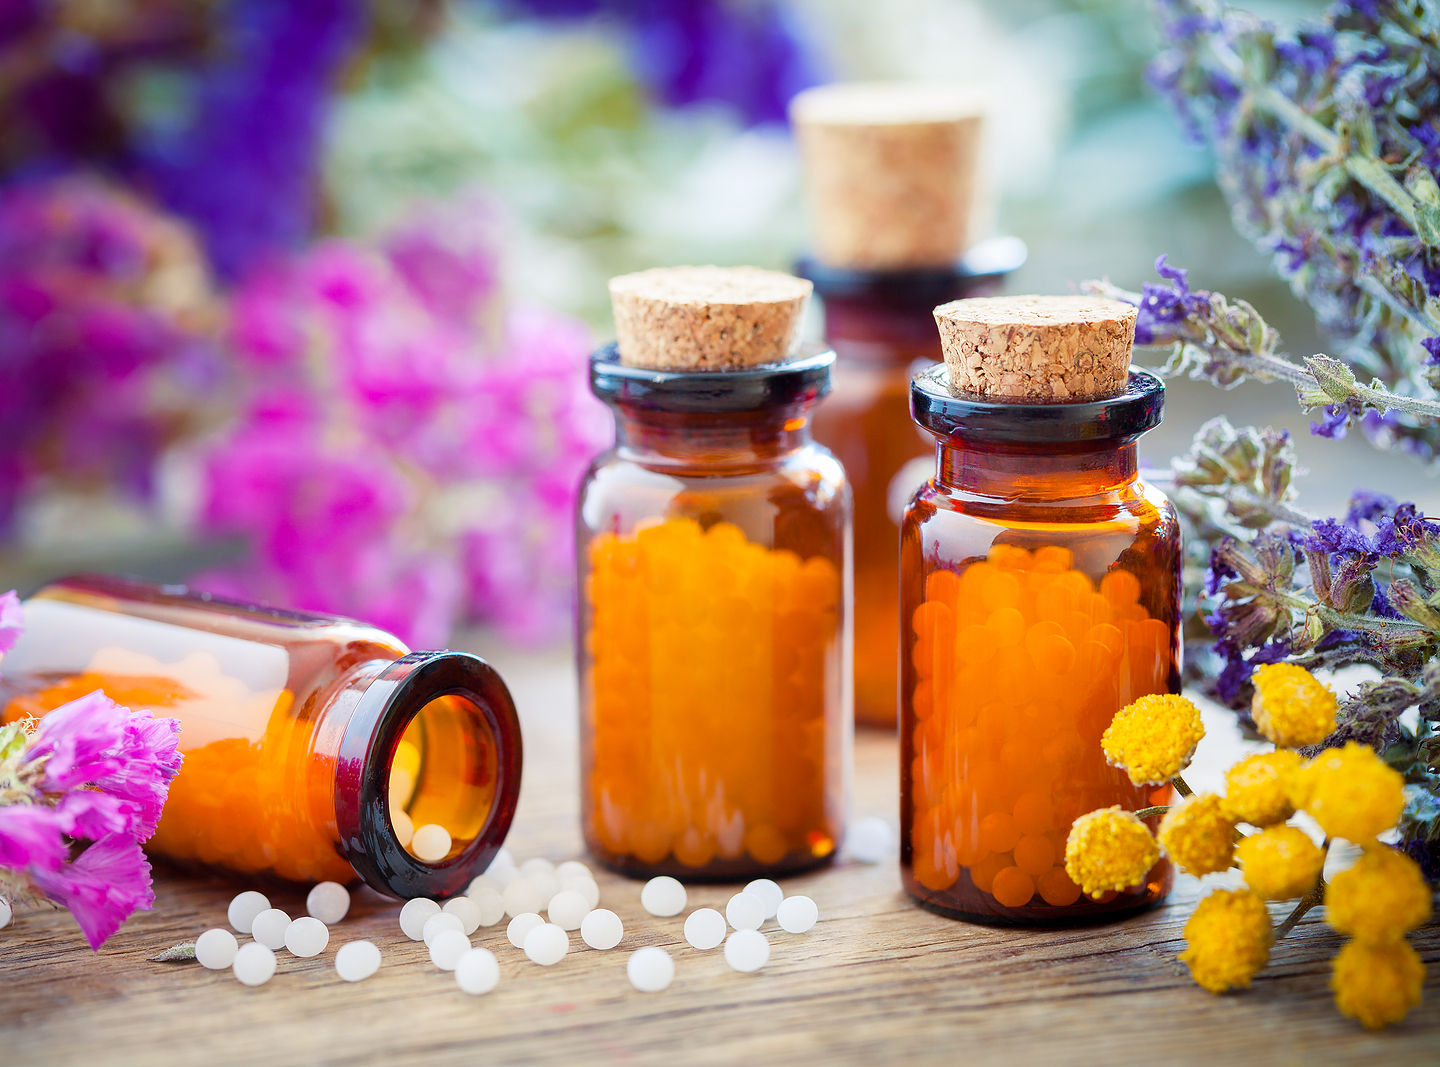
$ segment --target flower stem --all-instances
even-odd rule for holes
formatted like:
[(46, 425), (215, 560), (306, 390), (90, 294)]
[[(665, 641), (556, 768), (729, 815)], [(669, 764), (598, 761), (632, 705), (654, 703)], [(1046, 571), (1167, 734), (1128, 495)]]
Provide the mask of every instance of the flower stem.
[(1285, 937), (1299, 922), (1308, 912), (1323, 902), (1325, 882), (1323, 876), (1317, 883), (1305, 896), (1301, 898), (1292, 911), (1275, 930), (1274, 937), (1277, 941)]
[(1179, 774), (1172, 778), (1171, 783), (1178, 794), (1182, 797), (1189, 797), (1193, 795), (1193, 791)]
[(1134, 813), (1139, 819), (1145, 819), (1166, 814), (1170, 809), (1170, 805), (1155, 805), (1139, 809)]

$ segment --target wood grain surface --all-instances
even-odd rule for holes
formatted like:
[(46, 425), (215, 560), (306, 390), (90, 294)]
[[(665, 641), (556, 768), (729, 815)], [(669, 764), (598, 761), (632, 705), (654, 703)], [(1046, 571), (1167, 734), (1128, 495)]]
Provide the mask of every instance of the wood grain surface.
[[(638, 883), (600, 873), (602, 902), (627, 924), (621, 948), (595, 953), (573, 935), (571, 953), (553, 969), (532, 965), (504, 939), (503, 925), (478, 931), (473, 941), (496, 951), (502, 983), (486, 997), (468, 997), (397, 929), (397, 905), (364, 891), (320, 958), (300, 960), (282, 951), (277, 976), (256, 990), (193, 964), (152, 964), (147, 957), (225, 921), (226, 902), (246, 882), (160, 871), (155, 911), (135, 917), (99, 954), (90, 954), (68, 914), (25, 911), (0, 936), (0, 1065), (60, 1064), (563, 1063), (915, 1063), (1010, 1064), (1440, 1062), (1440, 927), (1433, 923), (1411, 939), (1429, 967), (1424, 1003), (1400, 1026), (1372, 1035), (1335, 1012), (1328, 987), (1329, 962), (1340, 940), (1313, 918), (1277, 947), (1271, 964), (1247, 993), (1216, 998), (1195, 987), (1175, 957), (1198, 885), (1184, 878), (1167, 906), (1120, 924), (1058, 931), (1006, 930), (952, 922), (909, 905), (893, 863), (874, 867), (846, 864), (784, 884), (817, 900), (822, 920), (809, 935), (788, 936), (771, 925), (772, 961), (754, 976), (729, 972), (719, 951), (699, 952), (683, 943), (682, 918), (656, 919), (642, 912)], [(564, 659), (502, 652), (494, 656), (523, 709), (528, 755), (521, 804), (509, 844), (518, 859), (540, 854), (557, 861), (578, 856), (574, 697)], [(856, 746), (855, 813), (895, 815), (896, 752), (893, 738), (862, 732)], [(628, 950), (653, 943), (674, 953), (677, 977), (668, 992), (648, 995), (632, 991), (624, 974)], [(332, 970), (335, 948), (359, 937), (374, 940), (384, 953), (380, 973), (362, 984), (342, 984)], [(692, 886), (689, 906), (722, 906), (732, 889)], [(276, 906), (303, 915), (303, 886), (270, 891)], [(1233, 740), (1214, 735), (1201, 750), (1218, 767)]]

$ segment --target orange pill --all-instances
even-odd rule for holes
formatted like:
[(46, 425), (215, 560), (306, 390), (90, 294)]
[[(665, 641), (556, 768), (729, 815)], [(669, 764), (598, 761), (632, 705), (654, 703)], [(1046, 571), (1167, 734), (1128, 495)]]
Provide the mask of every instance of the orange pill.
[(1100, 594), (1113, 604), (1118, 606), (1137, 602), (1141, 592), (1141, 584), (1138, 577), (1118, 567), (1109, 571), (1100, 581), (1099, 588)]
[(1034, 565), (1037, 570), (1058, 573), (1070, 570), (1073, 564), (1073, 552), (1064, 546), (1043, 546), (1036, 550), (1033, 555)]
[(953, 606), (959, 600), (960, 578), (955, 572), (948, 570), (937, 570), (928, 576), (925, 583), (925, 600)]
[(1054, 867), (1036, 877), (1036, 886), (1042, 898), (1047, 904), (1057, 907), (1066, 907), (1074, 904), (1079, 900), (1081, 893), (1079, 886), (1071, 880), (1062, 867)]
[(933, 637), (941, 632), (953, 634), (954, 624), (954, 612), (948, 605), (937, 601), (927, 600), (915, 609), (912, 618), (913, 628), (918, 637)]
[(985, 855), (977, 862), (968, 868), (971, 881), (982, 892), (990, 893), (994, 879), (1000, 871), (1013, 866), (1013, 857), (1008, 852), (1001, 854), (990, 853)]
[(1019, 601), (1021, 589), (1020, 581), (1014, 574), (993, 569), (984, 579), (980, 588), (980, 605), (991, 612), (1006, 608), (1014, 608)]
[(1030, 791), (1021, 795), (1014, 806), (1013, 815), (1015, 826), (1020, 833), (1030, 835), (1042, 833), (1051, 827), (1054, 821), (1054, 808), (1050, 799), (1046, 794), (1036, 791)]
[(1017, 868), (1032, 876), (1038, 876), (1051, 868), (1055, 860), (1055, 849), (1050, 839), (1042, 834), (1033, 834), (1021, 837), (1014, 847), (1014, 857)]
[(1032, 557), (1030, 551), (1017, 546), (996, 542), (992, 544), (988, 553), (988, 560), (998, 569), (1005, 571), (1018, 571), (1028, 569), (1032, 564)]
[(983, 817), (980, 823), (979, 842), (988, 851), (997, 853), (1008, 852), (1014, 847), (1019, 837), (1012, 817), (1007, 811), (993, 811)]
[(1002, 648), (1006, 648), (1020, 644), (1026, 635), (1026, 621), (1024, 615), (1014, 607), (1002, 607), (991, 612), (986, 620), (985, 627), (993, 643)]
[(1013, 866), (1002, 869), (993, 878), (990, 892), (1001, 905), (1014, 908), (1022, 906), (1030, 901), (1035, 892), (1035, 883), (1031, 876), (1017, 867)]
[(956, 651), (959, 662), (966, 666), (979, 666), (992, 660), (996, 651), (996, 644), (993, 633), (984, 626), (972, 623), (961, 628), (957, 636)]

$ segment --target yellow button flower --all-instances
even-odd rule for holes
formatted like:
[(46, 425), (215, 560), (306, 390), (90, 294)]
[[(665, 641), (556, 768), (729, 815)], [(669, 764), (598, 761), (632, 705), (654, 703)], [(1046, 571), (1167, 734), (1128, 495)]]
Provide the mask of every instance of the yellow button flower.
[(1197, 876), (1226, 870), (1231, 867), (1234, 847), (1234, 824), (1224, 812), (1220, 797), (1212, 794), (1195, 794), (1170, 809), (1161, 822), (1158, 834), (1161, 847), (1174, 862), (1187, 872)]
[(1159, 859), (1159, 850), (1149, 828), (1133, 813), (1116, 806), (1085, 813), (1074, 821), (1067, 839), (1065, 854), (1065, 871), (1090, 897), (1098, 897), (1108, 891), (1122, 891), (1142, 884), (1149, 870)]
[(1294, 813), (1294, 806), (1291, 795), (1293, 780), (1303, 761), (1297, 753), (1286, 749), (1280, 749), (1273, 752), (1255, 754), (1235, 764), (1226, 774), (1226, 791), (1222, 799), (1226, 812), (1233, 820), (1263, 827), (1284, 822)]
[(1425, 970), (1419, 955), (1403, 939), (1380, 944), (1352, 941), (1342, 948), (1334, 960), (1331, 983), (1337, 1007), (1343, 1014), (1355, 1018), (1368, 1029), (1377, 1029), (1403, 1019), (1410, 1009), (1420, 1002)]
[(1249, 888), (1263, 898), (1270, 900), (1282, 900), (1302, 896), (1317, 884), (1324, 864), (1325, 854), (1302, 830), (1291, 826), (1276, 826), (1242, 839), (1236, 848), (1236, 858)]
[(1367, 942), (1396, 940), (1428, 920), (1432, 909), (1431, 891), (1416, 863), (1407, 856), (1387, 846), (1375, 845), (1367, 849), (1350, 868), (1334, 876), (1325, 888), (1326, 920), (1336, 930)]
[(1189, 763), (1204, 732), (1199, 709), (1189, 700), (1181, 695), (1146, 695), (1118, 711), (1102, 737), (1101, 745), (1110, 764), (1127, 771), (1132, 782), (1138, 785), (1165, 783), (1179, 773)]
[(1364, 844), (1396, 825), (1404, 806), (1403, 777), (1380, 758), (1371, 748), (1357, 742), (1350, 742), (1341, 748), (1325, 750), (1294, 776), (1292, 790), (1296, 805), (1314, 817), (1328, 835)]
[(1252, 892), (1219, 890), (1201, 900), (1184, 928), (1187, 946), (1178, 958), (1188, 966), (1196, 983), (1215, 994), (1234, 988), (1248, 987), (1252, 978), (1266, 964), (1273, 935), (1268, 912), (1262, 899)]
[(1337, 703), (1333, 693), (1303, 668), (1291, 663), (1276, 663), (1258, 667), (1252, 677), (1255, 691), (1252, 703), (1252, 717), (1261, 733), (1278, 746), (1292, 748), (1319, 744), (1335, 730)]

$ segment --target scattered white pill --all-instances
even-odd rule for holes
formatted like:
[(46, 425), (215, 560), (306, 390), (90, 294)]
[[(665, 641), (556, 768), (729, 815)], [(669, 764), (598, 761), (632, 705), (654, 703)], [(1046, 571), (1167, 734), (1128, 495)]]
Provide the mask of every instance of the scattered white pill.
[(236, 979), (247, 986), (258, 986), (264, 984), (274, 975), (277, 963), (275, 954), (271, 949), (258, 942), (251, 942), (239, 947), (232, 962), (232, 970)]
[(780, 927), (787, 932), (797, 934), (807, 932), (813, 928), (818, 919), (818, 908), (814, 901), (807, 896), (800, 895), (787, 897), (782, 901), (776, 916)]
[(585, 863), (577, 860), (567, 860), (555, 866), (555, 875), (563, 881), (567, 878), (580, 877), (593, 879), (593, 873)]
[(513, 917), (507, 926), (507, 938), (513, 946), (519, 949), (523, 949), (525, 939), (530, 930), (544, 923), (544, 918), (537, 913), (529, 912), (523, 912)]
[(333, 925), (343, 920), (348, 913), (351, 902), (349, 891), (341, 884), (330, 880), (316, 884), (309, 892), (306, 899), (306, 908), (309, 915), (328, 925)]
[(238, 950), (238, 941), (231, 932), (222, 928), (216, 928), (205, 931), (197, 938), (195, 944), (195, 958), (203, 967), (213, 970), (222, 970), (231, 967)]
[(520, 864), (518, 868), (523, 877), (529, 878), (541, 873), (553, 875), (556, 873), (556, 867), (551, 861), (543, 857), (533, 857)]
[(726, 906), (725, 915), (726, 919), (735, 930), (757, 930), (762, 926), (765, 919), (765, 907), (759, 898), (743, 891), (731, 897)]
[(416, 828), (408, 848), (415, 857), (426, 863), (436, 863), (445, 858), (451, 850), (452, 840), (450, 833), (445, 827), (431, 823)]
[(498, 961), (492, 952), (483, 948), (473, 948), (463, 954), (457, 962), (454, 969), (457, 984), (465, 993), (476, 995), (488, 993), (497, 986), (500, 975)]
[(585, 916), (592, 910), (590, 904), (579, 892), (572, 890), (562, 890), (554, 895), (549, 901), (547, 912), (550, 922), (567, 931), (578, 930)]
[(567, 954), (569, 945), (568, 935), (564, 929), (553, 923), (542, 923), (529, 931), (524, 938), (523, 950), (530, 960), (543, 966), (551, 966), (557, 963)]
[(472, 879), (465, 891), (466, 896), (474, 896), (487, 889), (500, 894), (504, 887), (496, 878), (489, 874), (481, 874)]
[(431, 961), (438, 968), (448, 971), (453, 971), (461, 956), (471, 950), (471, 943), (462, 931), (454, 929), (441, 930), (428, 944)]
[(846, 851), (850, 857), (861, 863), (879, 864), (895, 858), (896, 852), (895, 836), (888, 822), (883, 818), (871, 816), (860, 820), (850, 827), (846, 836)]
[(673, 980), (675, 967), (672, 957), (663, 949), (653, 945), (636, 950), (630, 957), (627, 963), (627, 975), (633, 987), (642, 992), (660, 992), (667, 988)]
[(725, 942), (724, 953), (726, 961), (732, 969), (744, 973), (755, 972), (765, 965), (770, 956), (770, 946), (767, 938), (757, 930), (743, 929), (732, 933)]
[(647, 912), (658, 917), (669, 917), (679, 914), (685, 907), (687, 896), (685, 888), (677, 879), (669, 876), (659, 876), (649, 880), (641, 890), (641, 904)]
[(4, 928), (10, 924), (13, 914), (13, 909), (8, 901), (0, 896), (0, 929)]
[(589, 907), (593, 909), (598, 906), (600, 895), (598, 884), (591, 878), (587, 876), (569, 876), (561, 879), (561, 891), (574, 891), (580, 893), (586, 900)]
[(250, 934), (255, 918), (262, 912), (270, 908), (270, 902), (264, 894), (256, 891), (245, 891), (234, 897), (227, 908), (227, 918), (234, 931), (244, 934)]
[(524, 875), (523, 880), (531, 885), (539, 894), (542, 901), (547, 901), (562, 889), (559, 877), (552, 872), (539, 871)]
[(785, 895), (783, 889), (775, 881), (765, 878), (760, 878), (752, 881), (745, 886), (743, 892), (750, 894), (760, 900), (764, 908), (764, 918), (768, 920), (775, 917), (779, 906), (783, 900)]
[(467, 896), (457, 896), (447, 901), (442, 908), (442, 913), (452, 914), (461, 920), (463, 931), (468, 936), (474, 933), (480, 926), (481, 912), (479, 906)]
[(583, 919), (580, 926), (581, 939), (592, 949), (601, 950), (611, 949), (618, 945), (623, 936), (623, 925), (618, 915), (607, 909), (597, 909), (589, 912)]
[(538, 889), (527, 878), (521, 878), (507, 886), (503, 894), (506, 913), (512, 917), (519, 914), (533, 912), (538, 913), (548, 901), (549, 897), (543, 897)]
[(496, 853), (491, 862), (491, 868), (496, 867), (517, 869), (513, 854), (508, 848), (501, 847)]
[(404, 934), (413, 941), (423, 941), (424, 926), (429, 919), (440, 912), (440, 907), (433, 899), (418, 897), (408, 901), (402, 906), (399, 916), (399, 924)]
[(727, 931), (727, 919), (718, 911), (711, 908), (701, 908), (691, 913), (684, 924), (684, 937), (692, 947), (704, 950), (712, 949), (720, 945), (725, 938)]
[(429, 917), (423, 926), (421, 940), (428, 946), (432, 945), (435, 938), (444, 931), (455, 931), (465, 934), (463, 922), (460, 917), (452, 913), (441, 912)]
[(251, 929), (251, 933), (255, 941), (272, 950), (278, 949), (284, 946), (286, 932), (291, 922), (289, 915), (281, 909), (269, 908), (256, 916)]
[(291, 921), (284, 934), (284, 945), (293, 955), (303, 958), (310, 958), (320, 954), (328, 946), (329, 934), (328, 927), (318, 919), (312, 916), (305, 916)]
[(504, 899), (501, 893), (496, 890), (486, 887), (467, 897), (475, 905), (479, 918), (479, 927), (490, 927), (501, 921), (505, 916), (506, 912)]
[(391, 823), (398, 843), (404, 848), (409, 848), (412, 842), (415, 828), (413, 822), (406, 812), (400, 809), (392, 807), (390, 814)]
[(381, 960), (381, 953), (377, 946), (366, 940), (362, 940), (344, 944), (336, 953), (335, 968), (339, 977), (346, 982), (357, 982), (369, 978), (378, 970)]
[(486, 876), (492, 879), (495, 883), (499, 892), (503, 893), (504, 889), (515, 882), (522, 880), (522, 876), (517, 868), (512, 866), (497, 868), (493, 865), (486, 871)]

